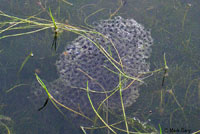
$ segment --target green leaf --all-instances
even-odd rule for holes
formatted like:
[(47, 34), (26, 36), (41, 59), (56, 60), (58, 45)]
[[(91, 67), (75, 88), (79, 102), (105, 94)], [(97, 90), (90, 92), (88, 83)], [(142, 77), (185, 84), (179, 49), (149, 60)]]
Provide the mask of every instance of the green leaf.
[(51, 12), (51, 11), (50, 7), (49, 10), (50, 16), (53, 22), (55, 29), (56, 31), (57, 28), (54, 17), (53, 16)]

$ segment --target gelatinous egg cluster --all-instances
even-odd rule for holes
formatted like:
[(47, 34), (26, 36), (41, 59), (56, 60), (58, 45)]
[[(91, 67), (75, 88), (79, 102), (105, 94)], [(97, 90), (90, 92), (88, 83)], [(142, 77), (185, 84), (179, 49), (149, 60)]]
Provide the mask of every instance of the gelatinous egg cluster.
[[(67, 45), (63, 53), (61, 53), (59, 58), (56, 62), (57, 70), (59, 74), (59, 78), (57, 80), (48, 83), (49, 90), (53, 97), (63, 104), (87, 115), (94, 113), (91, 107), (86, 91), (87, 81), (90, 92), (90, 96), (95, 108), (107, 97), (113, 93), (118, 88), (119, 82), (119, 69), (128, 76), (135, 77), (141, 79), (145, 78), (142, 74), (149, 71), (149, 63), (145, 60), (149, 58), (151, 51), (150, 47), (153, 43), (150, 31), (145, 29), (144, 27), (133, 19), (124, 19), (119, 16), (112, 19), (104, 20), (93, 23), (93, 31), (78, 37), (73, 41)], [(124, 106), (127, 107), (133, 104), (139, 96), (138, 88), (142, 83), (136, 80), (130, 87), (122, 92), (123, 96)], [(109, 108), (121, 108), (121, 103), (119, 93), (118, 91), (108, 99), (106, 103)], [(129, 79), (123, 76), (121, 78), (122, 88), (125, 88), (134, 79)], [(111, 61), (116, 65), (114, 66), (105, 55), (105, 51), (107, 56), (110, 56)]]

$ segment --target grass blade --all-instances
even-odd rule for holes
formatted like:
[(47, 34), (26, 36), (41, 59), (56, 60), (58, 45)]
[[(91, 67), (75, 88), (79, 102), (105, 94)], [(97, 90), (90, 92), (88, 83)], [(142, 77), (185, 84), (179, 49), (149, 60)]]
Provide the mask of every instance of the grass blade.
[(20, 73), (26, 63), (29, 59), (29, 58), (33, 56), (33, 53), (31, 51), (30, 53), (25, 59), (21, 65), (19, 70), (18, 73)]
[(92, 108), (95, 113), (100, 120), (105, 124), (107, 128), (111, 130), (114, 134), (118, 134), (105, 122), (95, 109), (92, 102), (89, 94), (88, 81), (87, 82), (87, 95), (90, 102)]
[(121, 76), (121, 72), (119, 75), (119, 86), (120, 96), (122, 108), (124, 119), (125, 124), (126, 128), (126, 130), (127, 134), (129, 134), (129, 130), (128, 125), (126, 118), (126, 115), (124, 106), (122, 94), (122, 89)]
[(162, 134), (162, 129), (159, 123), (159, 128), (160, 134)]
[(57, 28), (54, 17), (53, 16), (51, 12), (51, 11), (50, 7), (49, 10), (50, 16), (53, 22), (55, 30), (57, 29)]
[(47, 94), (49, 99), (50, 99), (53, 104), (64, 117), (66, 118), (66, 117), (62, 111), (61, 110), (56, 104), (53, 100), (52, 98), (53, 98), (46, 87), (46, 86), (39, 77), (35, 72), (35, 74), (36, 78), (39, 83), (45, 90)]

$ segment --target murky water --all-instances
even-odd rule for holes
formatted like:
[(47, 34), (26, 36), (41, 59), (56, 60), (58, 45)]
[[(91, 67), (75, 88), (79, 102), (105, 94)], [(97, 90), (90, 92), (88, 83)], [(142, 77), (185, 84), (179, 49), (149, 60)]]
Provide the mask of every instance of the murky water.
[[(199, 59), (200, 43), (200, 20), (199, 11), (200, 13), (199, 1), (179, 0), (123, 0), (124, 3), (118, 11), (117, 9), (120, 5), (120, 1), (114, 0), (101, 0), (91, 1), (85, 0), (73, 2), (73, 7), (61, 0), (54, 1), (52, 0), (42, 0), (44, 1), (28, 0), (21, 1), (13, 0), (2, 0), (0, 6), (0, 10), (10, 15), (25, 18), (36, 14), (41, 11), (44, 11), (36, 17), (52, 20), (48, 14), (50, 6), (53, 15), (58, 22), (65, 23), (76, 26), (86, 26), (85, 22), (89, 24), (98, 20), (106, 19), (116, 11), (116, 15), (119, 15), (125, 18), (133, 18), (138, 22), (144, 25), (145, 28), (151, 29), (151, 33), (154, 40), (151, 56), (148, 62), (150, 62), (150, 71), (164, 67), (164, 54), (165, 52), (167, 66), (169, 67), (168, 74), (164, 81), (164, 86), (162, 86), (164, 71), (157, 73), (153, 73), (153, 75), (145, 80), (145, 84), (140, 87), (140, 96), (132, 106), (126, 109), (127, 118), (134, 118), (138, 119), (142, 122), (146, 122), (149, 126), (154, 127), (158, 130), (160, 125), (164, 133), (168, 133), (172, 132), (179, 133), (191, 133), (200, 130), (200, 89), (199, 85), (200, 81), (200, 63)], [(73, 119), (69, 111), (62, 109), (66, 116), (66, 118), (50, 103), (41, 111), (36, 110), (43, 104), (36, 105), (32, 103), (29, 98), (31, 95), (31, 83), (36, 80), (34, 73), (36, 72), (44, 81), (52, 81), (58, 78), (55, 63), (64, 47), (77, 37), (76, 34), (64, 31), (58, 37), (58, 48), (56, 53), (50, 48), (54, 37), (53, 29), (49, 29), (34, 34), (5, 38), (0, 40), (0, 122), (8, 126), (11, 132), (15, 134), (71, 134), (84, 133), (73, 124)], [(0, 33), (0, 37), (10, 34), (14, 34), (22, 32), (27, 32), (30, 30), (14, 30)], [(19, 74), (18, 71), (25, 58), (31, 53), (29, 52), (33, 52), (34, 56), (30, 57)], [(3, 22), (8, 20), (0, 16), (0, 30), (4, 29)], [(0, 133), (7, 133), (6, 127), (0, 124)], [(92, 133), (108, 133), (107, 129), (100, 129)], [(85, 20), (86, 17), (98, 10), (99, 12)], [(123, 123), (116, 127), (127, 129)], [(129, 127), (134, 128), (136, 124), (130, 122)], [(112, 120), (117, 120), (115, 115), (111, 115)], [(17, 87), (9, 92), (6, 92), (13, 87)], [(118, 113), (118, 118), (124, 117)], [(126, 133), (119, 131), (115, 130), (118, 133)], [(91, 133), (87, 129), (86, 133)]]

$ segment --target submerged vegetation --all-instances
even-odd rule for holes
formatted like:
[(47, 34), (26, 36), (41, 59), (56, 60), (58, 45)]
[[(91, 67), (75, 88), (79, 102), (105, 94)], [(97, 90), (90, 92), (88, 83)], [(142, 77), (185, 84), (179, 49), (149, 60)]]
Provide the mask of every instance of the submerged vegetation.
[(14, 133), (10, 130), (10, 126), (9, 128), (8, 126), (5, 122), (4, 124), (5, 121), (10, 122), (12, 121), (11, 118), (3, 115), (0, 115), (0, 129), (1, 133), (5, 134), (3, 133), (7, 134), (5, 133), (10, 134), (12, 133), (10, 132)]
[[(198, 20), (194, 19), (200, 9), (196, 5), (200, 4), (197, 2), (188, 3), (183, 1), (175, 0), (164, 1), (152, 0), (150, 4), (142, 0), (138, 3), (130, 0), (119, 0), (117, 4), (112, 4), (108, 0), (108, 4), (112, 10), (105, 9), (107, 2), (103, 0), (100, 0), (98, 4), (94, 4), (90, 3), (86, 4), (82, 3), (70, 3), (67, 1), (60, 1), (58, 5), (54, 3), (50, 3), (46, 0), (39, 3), (40, 11), (30, 16), (19, 17), (19, 14), (13, 15), (2, 10), (0, 12), (0, 41), (8, 40), (14, 37), (26, 36), (32, 34), (40, 36), (42, 30), (44, 35), (40, 41), (37, 37), (32, 37), (32, 42), (42, 42), (47, 45), (36, 48), (31, 45), (26, 45), (26, 50), (22, 52), (25, 55), (18, 54), (21, 58), (17, 68), (15, 70), (16, 76), (14, 81), (9, 81), (11, 84), (2, 84), (2, 90), (9, 89), (5, 91), (10, 95), (13, 91), (15, 93), (21, 91), (14, 89), (27, 87), (33, 78), (35, 68), (39, 68), (34, 63), (40, 63), (40, 68), (46, 68), (46, 72), (38, 74), (39, 71), (35, 72), (36, 79), (47, 94), (53, 104), (64, 117), (66, 119), (68, 115), (60, 107), (69, 110), (77, 115), (85, 118), (94, 124), (91, 126), (80, 126), (81, 132), (85, 134), (98, 132), (103, 133), (151, 133), (160, 134), (177, 129), (183, 129), (188, 132), (196, 134), (200, 131), (199, 123), (200, 109), (200, 70), (199, 53), (200, 48), (198, 45), (200, 41), (199, 35), (199, 31), (195, 31), (200, 27)], [(55, 99), (49, 92), (43, 81), (39, 77), (51, 77), (50, 68), (44, 60), (56, 58), (57, 54), (52, 55), (51, 53), (59, 53), (63, 47), (59, 45), (67, 39), (74, 38), (75, 34), (85, 36), (91, 34), (97, 34), (107, 38), (91, 28), (90, 22), (96, 19), (111, 18), (117, 15), (121, 15), (129, 18), (133, 17), (144, 23), (148, 27), (152, 29), (152, 35), (155, 40), (153, 48), (152, 56), (150, 60), (152, 71), (147, 73), (154, 75), (147, 79), (145, 79), (145, 83), (140, 91), (140, 96), (134, 106), (125, 109), (123, 99), (121, 101), (122, 108), (120, 114), (114, 111), (107, 110), (103, 111), (94, 108), (90, 94), (90, 90), (85, 82), (85, 89), (87, 92), (88, 100), (96, 116), (94, 120), (89, 118), (82, 113), (65, 106)], [(126, 75), (121, 68), (117, 68), (118, 71), (119, 83), (116, 90), (120, 92), (120, 97), (122, 98), (123, 92), (121, 92), (121, 88), (124, 82), (122, 77), (126, 77), (134, 81), (129, 86), (136, 81), (140, 81), (139, 77), (131, 77)], [(5, 48), (3, 42), (0, 42), (0, 55), (6, 57), (14, 57), (11, 53), (17, 47), (10, 41), (13, 45), (8, 45), (10, 50)], [(1, 58), (0, 62), (2, 75), (9, 75), (9, 69), (12, 59), (8, 59), (6, 63)], [(5, 133), (10, 133), (10, 128), (1, 119), (11, 119), (0, 114), (0, 130), (2, 128)], [(111, 51), (107, 50), (101, 51), (113, 65), (117, 67), (117, 63), (113, 60)], [(82, 4), (77, 12), (78, 19), (74, 19), (75, 14), (73, 6), (79, 5)], [(29, 81), (27, 81), (21, 75), (33, 75), (29, 77)], [(36, 114), (48, 113), (46, 109), (43, 109)], [(39, 56), (42, 51), (48, 56)], [(63, 2), (67, 7), (66, 11), (61, 10), (64, 8)], [(31, 119), (24, 119), (24, 122), (29, 122)], [(5, 78), (1, 77), (3, 83), (3, 79), (7, 80), (11, 77)], [(32, 70), (32, 73), (27, 73), (27, 70)], [(99, 47), (97, 43), (93, 42), (96, 47)], [(53, 7), (49, 11), (49, 4)], [(30, 58), (33, 51), (34, 57)], [(115, 123), (108, 122), (112, 119)], [(40, 17), (45, 13), (46, 17)], [(68, 16), (63, 18), (61, 14)], [(64, 128), (59, 131), (67, 131)], [(47, 116), (47, 120), (52, 119)], [(47, 29), (53, 29), (53, 32), (49, 30)], [(59, 133), (58, 129), (54, 131)], [(105, 98), (104, 102), (109, 99)], [(50, 51), (47, 55), (46, 51)], [(91, 11), (86, 11), (87, 8)], [(47, 103), (46, 107), (50, 106)], [(82, 21), (80, 25), (79, 20)], [(19, 6), (20, 4), (14, 3)], [(18, 79), (24, 79), (23, 81)]]
[(13, 128), (14, 124), (13, 119), (12, 121), (11, 117), (4, 115), (3, 110), (4, 110), (6, 106), (2, 101), (2, 95), (0, 95), (0, 101), (1, 99), (0, 108), (0, 132), (3, 134), (14, 134)]

